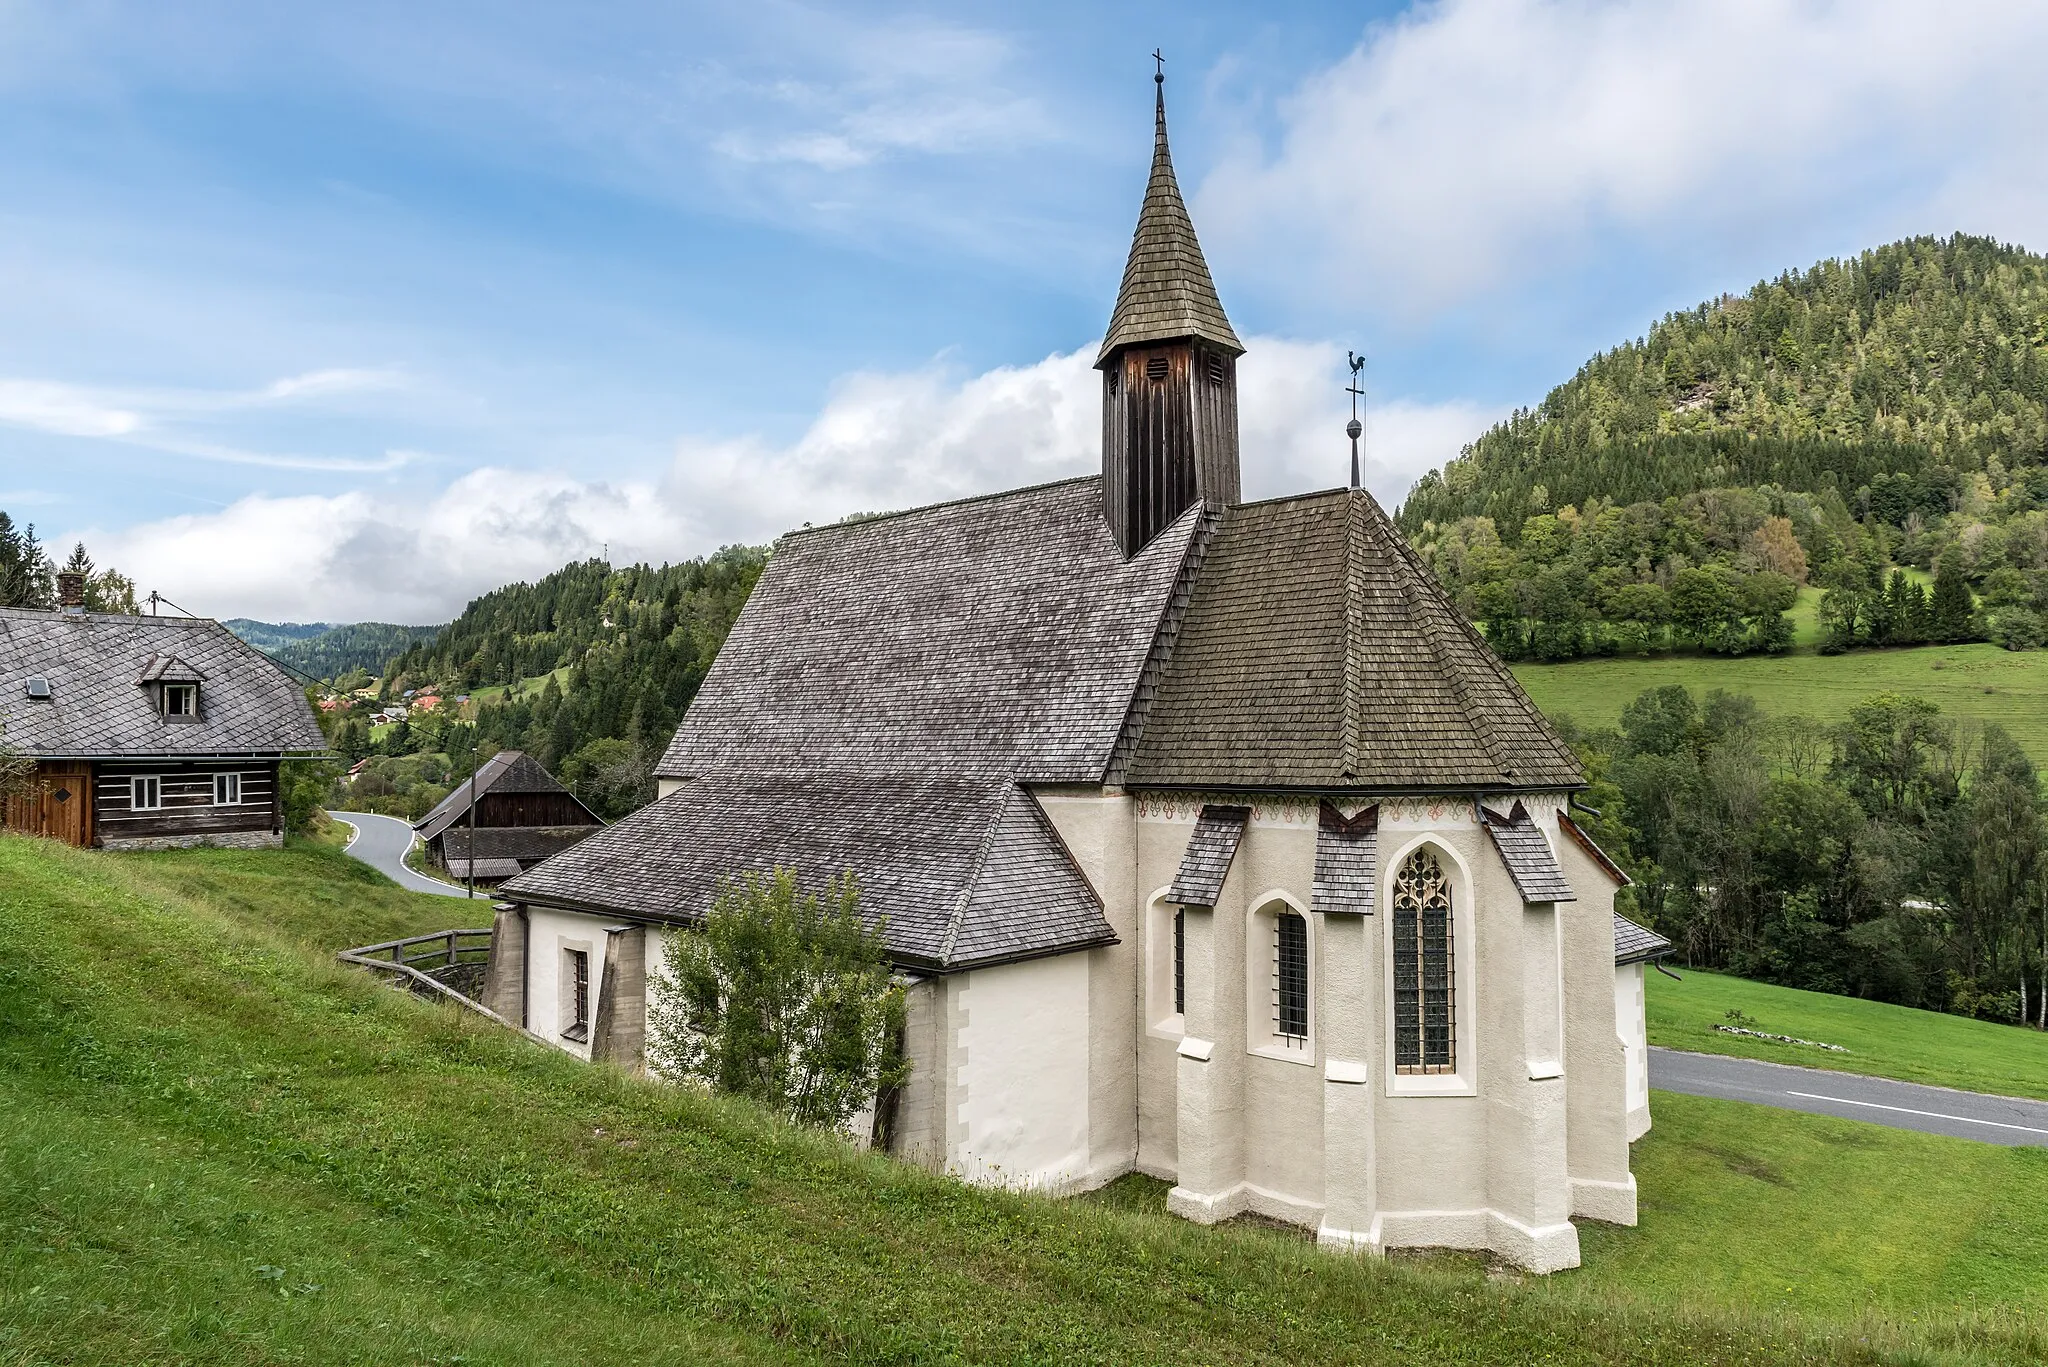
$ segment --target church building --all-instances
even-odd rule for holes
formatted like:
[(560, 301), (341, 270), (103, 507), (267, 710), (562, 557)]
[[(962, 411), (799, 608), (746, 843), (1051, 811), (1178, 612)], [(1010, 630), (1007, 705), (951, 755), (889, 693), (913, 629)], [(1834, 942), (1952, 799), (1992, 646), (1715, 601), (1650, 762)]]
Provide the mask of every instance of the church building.
[(1582, 768), (1366, 491), (1354, 487), (1244, 503), (1237, 412), (1238, 338), (1220, 303), (1172, 170), (1161, 94), (1149, 185), (1103, 349), (1101, 474), (785, 535), (658, 767), (659, 800), (505, 883), (485, 1003), (576, 1055), (640, 1066), (663, 930), (693, 924), (724, 879), (783, 866), (814, 887), (849, 869), (909, 988), (908, 1083), (878, 1104), (873, 1134), (891, 1152), (973, 1180), (1072, 1193), (1138, 1170), (1172, 1181), (1170, 1209), (1200, 1223), (1252, 1212), (1310, 1227), (1332, 1246), (1476, 1248), (1541, 1272), (1578, 1264), (1576, 1218), (1635, 1223), (1629, 1143), (1649, 1127), (1641, 974), (1668, 944), (1614, 914), (1622, 874), (1571, 817)]

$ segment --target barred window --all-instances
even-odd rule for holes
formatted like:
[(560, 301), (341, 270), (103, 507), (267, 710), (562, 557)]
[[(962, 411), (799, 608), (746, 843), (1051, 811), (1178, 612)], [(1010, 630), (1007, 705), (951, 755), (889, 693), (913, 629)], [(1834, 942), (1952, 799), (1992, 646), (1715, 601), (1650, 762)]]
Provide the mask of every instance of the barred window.
[(1303, 917), (1293, 911), (1275, 915), (1275, 1012), (1276, 1032), (1287, 1044), (1298, 1047), (1305, 1043), (1308, 1033), (1308, 978), (1307, 927)]
[(1178, 910), (1174, 916), (1173, 1002), (1175, 1014), (1185, 1015), (1185, 910)]
[(588, 1038), (589, 1022), (589, 953), (584, 950), (564, 950), (564, 1004), (568, 1009), (565, 1013), (569, 1018), (561, 1033), (564, 1038), (580, 1042)]
[(1393, 903), (1394, 1032), (1397, 1073), (1434, 1074), (1455, 1072), (1452, 912), (1451, 889), (1436, 853), (1422, 848), (1404, 861), (1395, 880)]

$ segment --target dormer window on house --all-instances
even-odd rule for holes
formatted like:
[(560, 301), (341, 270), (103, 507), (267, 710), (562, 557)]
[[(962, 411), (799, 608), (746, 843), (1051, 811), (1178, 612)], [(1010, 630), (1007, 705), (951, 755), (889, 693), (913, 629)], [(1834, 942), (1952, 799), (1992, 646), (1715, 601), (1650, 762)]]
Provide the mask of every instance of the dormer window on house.
[(197, 720), (198, 689), (196, 684), (182, 683), (162, 685), (163, 713), (166, 720)]
[(206, 676), (174, 655), (154, 655), (146, 662), (137, 681), (152, 697), (160, 717), (167, 722), (197, 723), (200, 719), (200, 688)]

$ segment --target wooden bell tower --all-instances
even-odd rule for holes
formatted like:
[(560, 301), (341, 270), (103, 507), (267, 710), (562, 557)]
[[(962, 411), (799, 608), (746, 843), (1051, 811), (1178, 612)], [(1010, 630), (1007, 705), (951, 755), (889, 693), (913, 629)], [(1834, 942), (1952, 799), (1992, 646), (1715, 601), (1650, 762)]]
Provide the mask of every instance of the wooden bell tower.
[(1196, 502), (1225, 505), (1240, 501), (1236, 360), (1244, 352), (1221, 306), (1173, 172), (1165, 122), (1162, 69), (1156, 76), (1155, 151), (1148, 186), (1113, 316), (1096, 365), (1103, 375), (1103, 487), (1105, 515), (1126, 558), (1133, 556)]

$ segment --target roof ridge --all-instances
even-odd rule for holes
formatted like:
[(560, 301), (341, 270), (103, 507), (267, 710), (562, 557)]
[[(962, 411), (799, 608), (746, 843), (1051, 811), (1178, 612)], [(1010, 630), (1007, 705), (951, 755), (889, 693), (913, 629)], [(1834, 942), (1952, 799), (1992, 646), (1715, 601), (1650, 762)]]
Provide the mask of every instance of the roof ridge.
[(1360, 724), (1359, 712), (1362, 708), (1363, 600), (1358, 543), (1364, 529), (1360, 522), (1361, 506), (1354, 500), (1348, 500), (1345, 508), (1346, 530), (1344, 541), (1344, 622), (1343, 697), (1340, 724), (1340, 773), (1347, 778), (1356, 776), (1359, 768)]
[(1135, 683), (1116, 742), (1112, 748), (1104, 782), (1120, 786), (1132, 754), (1141, 737), (1145, 721), (1165, 670), (1170, 666), (1173, 649), (1207, 551), (1219, 531), (1225, 510), (1200, 502), (1191, 511), (1196, 520), (1172, 590), (1163, 602), (1146, 660)]
[(997, 490), (871, 515), (856, 515), (850, 520), (841, 520), (819, 526), (808, 525), (781, 533), (777, 541), (843, 531), (993, 500), (1041, 492), (1102, 479), (1099, 473), (1076, 476), (1008, 489)]
[(943, 966), (951, 963), (965, 922), (965, 917), (995, 844), (997, 832), (1012, 800), (1023, 789), (1014, 780), (1010, 780), (987, 825), (949, 917), (949, 924), (941, 942), (936, 962)]
[(1363, 504), (1368, 528), (1379, 533), (1381, 541), (1409, 573), (1399, 576), (1401, 590), (1437, 664), (1438, 673), (1456, 697), (1459, 710), (1497, 769), (1504, 777), (1517, 778), (1516, 760), (1499, 735), (1487, 708), (1476, 706), (1462, 668), (1448, 658), (1442, 618), (1447, 615), (1462, 623), (1462, 618), (1439, 593), (1433, 593), (1434, 581), (1369, 493), (1356, 489), (1354, 504)]

